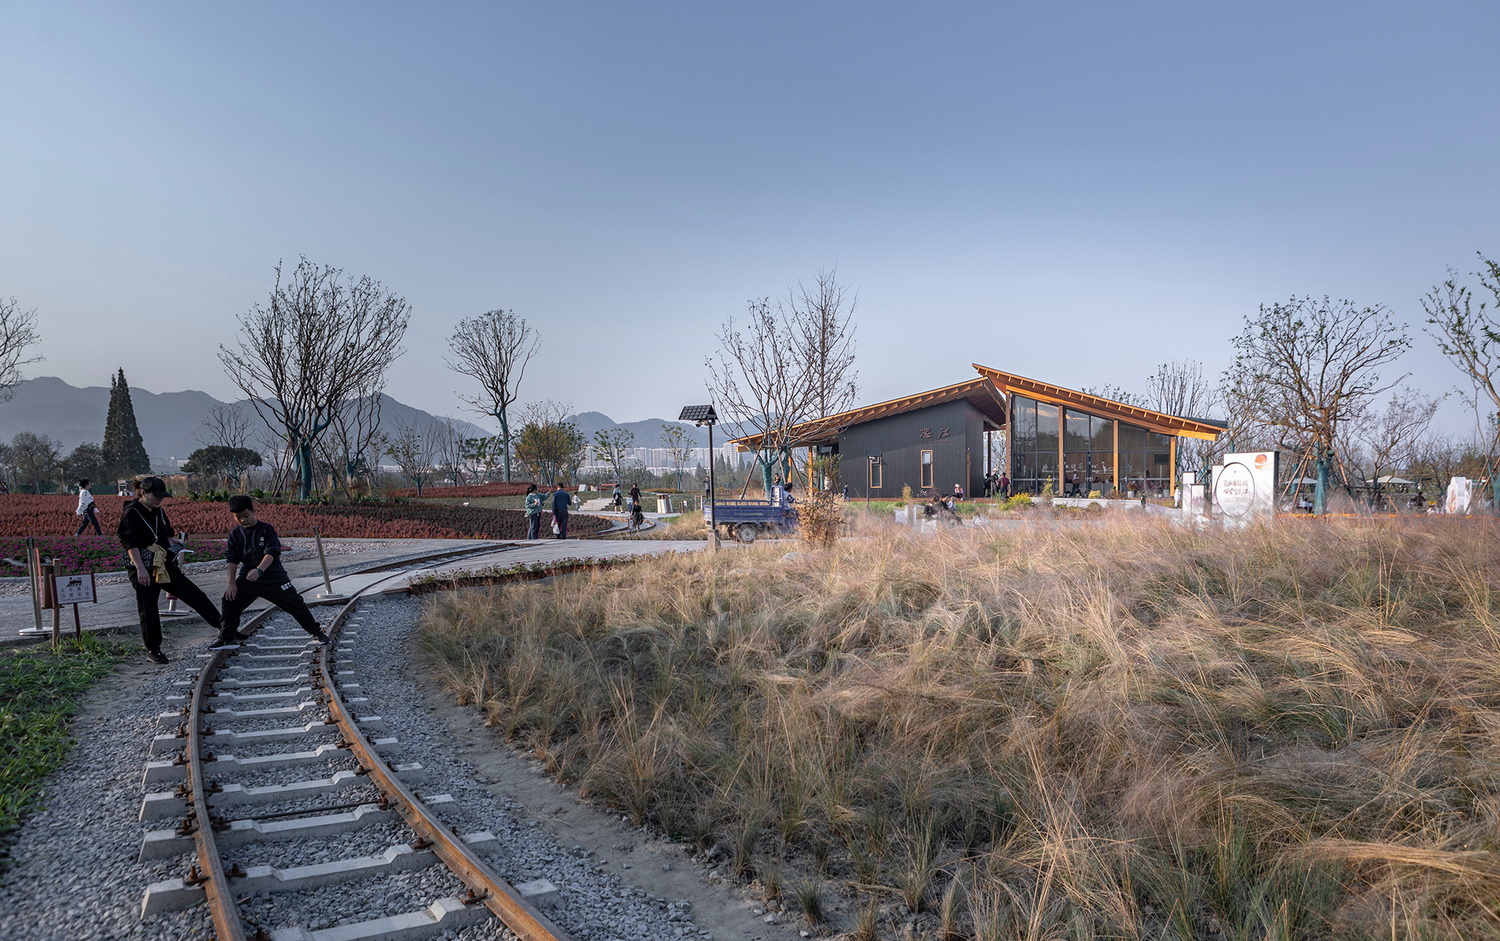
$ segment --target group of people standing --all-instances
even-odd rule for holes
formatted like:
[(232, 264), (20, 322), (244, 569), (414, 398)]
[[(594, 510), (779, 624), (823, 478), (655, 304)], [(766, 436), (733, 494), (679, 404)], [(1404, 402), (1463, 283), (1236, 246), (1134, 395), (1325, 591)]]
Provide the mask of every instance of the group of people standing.
[(528, 523), (527, 539), (539, 539), (542, 514), (549, 511), (552, 515), (554, 538), (566, 539), (570, 511), (574, 503), (573, 495), (562, 487), (562, 483), (554, 483), (551, 493), (542, 493), (535, 484), (531, 483), (526, 492), (524, 505)]
[(984, 494), (985, 498), (1000, 497), (1007, 498), (1010, 496), (1011, 482), (1007, 473), (992, 471), (983, 478)]
[[(159, 600), (162, 591), (183, 601), (219, 632), (210, 649), (234, 649), (247, 637), (238, 631), (243, 612), (258, 598), (264, 598), (293, 616), (302, 629), (322, 645), (329, 640), (279, 561), (283, 550), (274, 526), (257, 518), (252, 497), (240, 495), (229, 497), (228, 508), (237, 523), (229, 532), (226, 550), (227, 580), (220, 610), (180, 568), (179, 555), (185, 547), (184, 534), (175, 531), (162, 505), (167, 495), (166, 483), (157, 477), (146, 477), (137, 484), (137, 496), (125, 503), (116, 532), (127, 557), (127, 571), (134, 589), (141, 632), (149, 663), (164, 664), (170, 661), (161, 648), (162, 640)], [(85, 493), (88, 481), (80, 481)]]

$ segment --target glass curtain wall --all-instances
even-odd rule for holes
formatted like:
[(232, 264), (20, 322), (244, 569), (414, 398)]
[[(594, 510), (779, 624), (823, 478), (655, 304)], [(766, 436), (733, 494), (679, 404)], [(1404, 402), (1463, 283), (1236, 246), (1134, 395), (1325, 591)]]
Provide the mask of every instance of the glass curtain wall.
[[(1040, 494), (1049, 481), (1058, 496), (1086, 496), (1095, 490), (1107, 496), (1114, 492), (1121, 496), (1165, 495), (1170, 485), (1171, 437), (1128, 423), (1015, 395), (1013, 401), (1010, 462), (1013, 493)], [(1061, 439), (1062, 464), (1059, 468), (1059, 432)]]
[(1114, 487), (1114, 420), (1067, 408), (1064, 427), (1064, 478), (1059, 493), (1065, 496), (1086, 497), (1095, 490), (1106, 496)]
[(1058, 478), (1059, 409), (1056, 405), (1040, 402), (1016, 395), (1014, 399), (1011, 440), (1011, 492), (1038, 495), (1050, 481), (1054, 493), (1060, 493)]
[(1122, 422), (1119, 427), (1119, 455), (1121, 488), (1129, 495), (1141, 496), (1143, 489), (1146, 495), (1155, 497), (1166, 494), (1170, 485), (1171, 437)]

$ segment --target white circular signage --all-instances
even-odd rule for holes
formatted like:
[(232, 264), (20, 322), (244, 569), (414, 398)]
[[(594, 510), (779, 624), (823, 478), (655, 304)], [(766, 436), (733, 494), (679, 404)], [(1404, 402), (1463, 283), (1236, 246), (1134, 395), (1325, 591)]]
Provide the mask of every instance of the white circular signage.
[(1226, 517), (1238, 518), (1251, 514), (1255, 500), (1255, 483), (1253, 474), (1246, 465), (1237, 462), (1225, 465), (1215, 477), (1213, 482), (1215, 503)]

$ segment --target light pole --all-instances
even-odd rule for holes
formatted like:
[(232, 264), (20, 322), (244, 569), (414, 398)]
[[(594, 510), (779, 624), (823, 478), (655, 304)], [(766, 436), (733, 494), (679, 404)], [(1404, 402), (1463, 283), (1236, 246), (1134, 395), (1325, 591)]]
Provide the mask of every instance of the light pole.
[(709, 536), (711, 551), (717, 552), (719, 545), (716, 523), (714, 466), (713, 427), (718, 419), (712, 405), (683, 406), (678, 421), (693, 421), (697, 427), (707, 426), (709, 445), (707, 506), (708, 510)]

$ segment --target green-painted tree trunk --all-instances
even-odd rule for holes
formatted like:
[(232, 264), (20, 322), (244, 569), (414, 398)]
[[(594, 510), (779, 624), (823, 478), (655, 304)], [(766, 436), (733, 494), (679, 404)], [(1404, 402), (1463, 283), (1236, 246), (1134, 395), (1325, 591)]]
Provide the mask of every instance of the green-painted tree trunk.
[(1317, 460), (1317, 471), (1314, 504), (1314, 515), (1325, 515), (1327, 507), (1326, 503), (1330, 466), (1329, 459), (1330, 455), (1328, 451), (1319, 448)]

